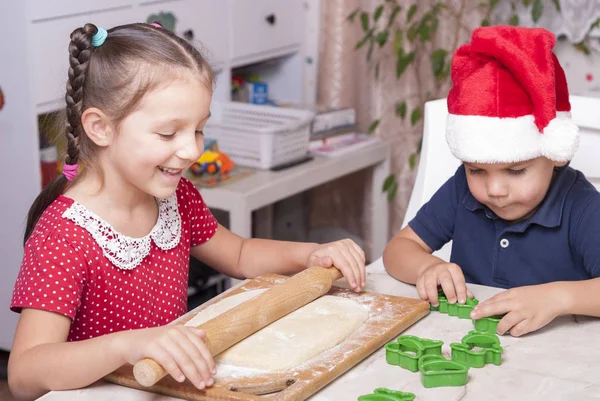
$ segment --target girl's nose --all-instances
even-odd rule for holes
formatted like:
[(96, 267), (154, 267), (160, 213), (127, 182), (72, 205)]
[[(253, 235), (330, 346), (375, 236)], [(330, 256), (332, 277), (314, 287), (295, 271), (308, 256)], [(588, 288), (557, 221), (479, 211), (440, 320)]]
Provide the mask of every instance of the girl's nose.
[(193, 162), (197, 160), (201, 156), (204, 145), (203, 140), (196, 137), (195, 133), (190, 134), (192, 135), (187, 134), (180, 137), (181, 141), (178, 145), (178, 149), (176, 153), (176, 156), (181, 159), (186, 161)]

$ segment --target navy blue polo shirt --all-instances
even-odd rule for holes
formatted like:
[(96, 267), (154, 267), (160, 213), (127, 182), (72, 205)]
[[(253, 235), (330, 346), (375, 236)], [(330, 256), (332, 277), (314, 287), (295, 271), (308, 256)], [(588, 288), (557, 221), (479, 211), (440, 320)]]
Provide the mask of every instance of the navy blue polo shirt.
[(462, 268), (467, 282), (497, 287), (506, 288), (560, 281), (570, 281), (590, 279), (600, 276), (600, 194), (582, 173), (568, 166), (558, 169), (547, 193), (536, 213), (526, 220), (511, 224), (498, 217), (488, 208), (473, 197), (468, 188), (464, 166), (460, 166), (453, 177), (448, 180), (419, 211), (409, 225), (424, 242), (435, 251), (452, 239), (451, 261)]

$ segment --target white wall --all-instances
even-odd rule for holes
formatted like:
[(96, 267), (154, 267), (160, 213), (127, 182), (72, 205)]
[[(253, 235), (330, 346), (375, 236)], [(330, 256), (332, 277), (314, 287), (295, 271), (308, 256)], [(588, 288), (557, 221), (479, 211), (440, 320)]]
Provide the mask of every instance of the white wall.
[(4, 16), (0, 25), (0, 38), (11, 38), (1, 41), (0, 52), (2, 58), (0, 65), (0, 87), (4, 93), (5, 105), (0, 112), (0, 226), (0, 281), (1, 285), (0, 298), (0, 349), (10, 349), (18, 315), (8, 309), (13, 291), (8, 289), (13, 287), (22, 259), (22, 240), (27, 212), (40, 189), (40, 163), (39, 159), (37, 127), (28, 85), (27, 71), (21, 67), (29, 64), (27, 58), (27, 35), (25, 22), (25, 1), (0, 1), (0, 16)]

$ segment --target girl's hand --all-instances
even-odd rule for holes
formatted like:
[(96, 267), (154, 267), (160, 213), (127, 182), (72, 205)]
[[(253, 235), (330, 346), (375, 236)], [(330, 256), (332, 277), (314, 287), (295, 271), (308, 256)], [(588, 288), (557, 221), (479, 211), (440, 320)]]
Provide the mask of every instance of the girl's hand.
[(502, 335), (507, 332), (516, 337), (520, 336), (539, 329), (545, 326), (566, 310), (562, 302), (565, 298), (564, 289), (560, 282), (520, 287), (507, 290), (500, 293), (476, 306), (471, 315), (471, 319), (479, 319), (490, 316), (499, 315), (505, 315), (498, 324), (497, 329), (498, 334)]
[(435, 307), (439, 306), (438, 291), (438, 286), (441, 286), (444, 293), (449, 303), (453, 304), (457, 302), (464, 304), (466, 301), (466, 297), (473, 298), (472, 293), (467, 288), (463, 272), (459, 266), (453, 263), (440, 263), (427, 268), (421, 274), (418, 278), (416, 284), (417, 291), (420, 298), (428, 302)]
[(194, 386), (201, 390), (213, 384), (212, 376), (216, 373), (215, 362), (203, 340), (206, 336), (205, 331), (182, 325), (171, 325), (160, 327), (130, 331), (123, 346), (125, 360), (132, 365), (145, 358), (151, 358), (163, 367), (175, 380), (182, 382), (187, 378)]
[(308, 267), (315, 266), (319, 266), (328, 267), (333, 266), (340, 270), (354, 291), (359, 292), (365, 287), (366, 283), (365, 256), (364, 252), (355, 242), (350, 239), (345, 239), (321, 245), (310, 255), (308, 262)]

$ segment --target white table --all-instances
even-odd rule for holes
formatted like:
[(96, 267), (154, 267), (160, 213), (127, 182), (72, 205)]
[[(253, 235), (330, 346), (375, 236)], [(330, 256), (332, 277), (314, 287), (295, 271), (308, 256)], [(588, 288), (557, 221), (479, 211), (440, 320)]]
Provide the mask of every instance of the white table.
[(311, 161), (280, 171), (258, 170), (251, 175), (225, 185), (212, 188), (200, 188), (203, 199), (209, 207), (227, 211), (230, 215), (230, 230), (243, 237), (248, 238), (252, 237), (252, 212), (274, 203), (325, 183), (361, 170), (372, 167), (371, 194), (371, 225), (370, 251), (367, 256), (369, 260), (374, 260), (382, 255), (388, 241), (389, 221), (388, 204), (385, 193), (381, 193), (383, 182), (390, 172), (390, 158), (389, 145), (382, 143), (375, 143), (338, 157), (316, 157)]
[[(468, 385), (460, 387), (445, 387), (426, 389), (421, 385), (419, 374), (386, 364), (384, 348), (380, 349), (310, 398), (309, 401), (354, 401), (359, 395), (368, 394), (378, 387), (382, 387), (411, 392), (417, 396), (416, 401), (429, 401), (542, 400), (546, 401), (585, 400), (598, 400), (600, 396), (600, 353), (595, 343), (600, 337), (600, 319), (568, 315), (558, 318), (544, 329), (520, 338), (501, 336), (501, 343), (504, 349), (502, 366), (487, 365), (481, 369), (470, 368)], [(41, 398), (44, 401), (172, 401), (176, 399), (106, 383), (100, 382), (85, 389), (62, 392), (52, 392)], [(473, 326), (470, 320), (460, 319), (436, 312), (432, 312), (403, 333), (444, 341), (443, 352), (448, 355), (450, 343), (459, 341)], [(417, 297), (415, 287), (401, 283), (386, 274), (370, 273), (367, 279), (367, 290), (376, 292), (409, 297)], [(468, 286), (478, 299), (484, 300), (498, 293), (499, 289), (474, 285)]]

